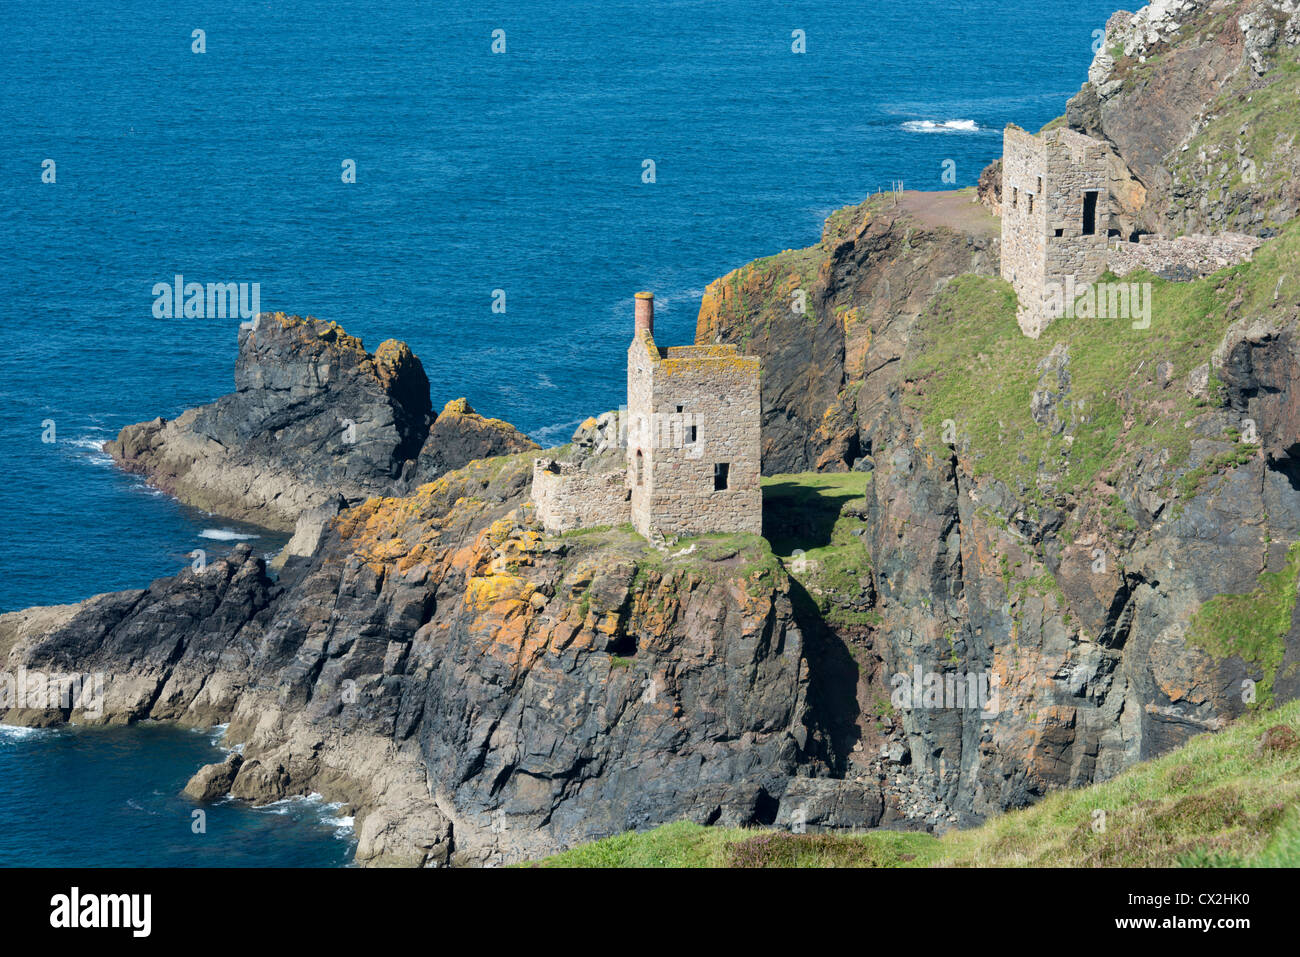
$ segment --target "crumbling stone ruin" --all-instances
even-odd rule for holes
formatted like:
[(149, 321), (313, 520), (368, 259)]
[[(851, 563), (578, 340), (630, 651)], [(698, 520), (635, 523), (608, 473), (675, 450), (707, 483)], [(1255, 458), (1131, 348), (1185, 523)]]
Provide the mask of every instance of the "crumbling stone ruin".
[(1242, 234), (1198, 235), (1169, 238), (1140, 234), (1129, 242), (1115, 226), (1117, 220), (1108, 180), (1109, 147), (1101, 141), (1064, 127), (1034, 135), (1012, 124), (1005, 129), (1000, 202), (1001, 226), (1001, 275), (1014, 286), (1019, 300), (1017, 319), (1023, 333), (1036, 339), (1045, 327), (1072, 307), (1072, 300), (1109, 270), (1120, 277), (1142, 269), (1166, 280), (1187, 281), (1250, 259), (1262, 241)]
[(1240, 233), (1226, 233), (1216, 236), (1191, 235), (1170, 239), (1149, 235), (1142, 235), (1137, 243), (1117, 243), (1110, 249), (1108, 260), (1110, 271), (1121, 277), (1142, 269), (1170, 281), (1185, 281), (1197, 278), (1250, 259), (1264, 240)]
[(650, 538), (715, 533), (748, 532), (758, 534), (762, 531), (760, 389), (759, 358), (740, 355), (735, 345), (657, 347), (653, 337), (653, 294), (645, 292), (636, 295), (634, 338), (628, 349), (628, 400), (613, 440), (603, 439), (600, 445), (617, 445), (620, 454), (584, 454), (575, 461), (534, 460), (532, 496), (539, 518), (549, 533), (584, 527), (632, 523), (638, 532)]

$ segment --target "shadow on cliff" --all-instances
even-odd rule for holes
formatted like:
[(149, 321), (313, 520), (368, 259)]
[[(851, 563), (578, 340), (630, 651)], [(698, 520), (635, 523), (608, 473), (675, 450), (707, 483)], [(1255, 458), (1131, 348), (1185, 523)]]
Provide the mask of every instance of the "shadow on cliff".
[(860, 668), (845, 642), (824, 619), (815, 600), (797, 580), (790, 577), (790, 594), (794, 616), (804, 640), (804, 649), (809, 668), (809, 724), (816, 742), (809, 747), (809, 757), (824, 764), (826, 772), (833, 776), (842, 776), (846, 772), (853, 747), (861, 739), (860, 714), (857, 693), (860, 677)]
[(836, 493), (796, 482), (772, 482), (763, 487), (763, 534), (777, 555), (789, 556), (797, 549), (807, 550), (831, 544), (834, 527), (846, 502), (863, 496), (848, 491)]

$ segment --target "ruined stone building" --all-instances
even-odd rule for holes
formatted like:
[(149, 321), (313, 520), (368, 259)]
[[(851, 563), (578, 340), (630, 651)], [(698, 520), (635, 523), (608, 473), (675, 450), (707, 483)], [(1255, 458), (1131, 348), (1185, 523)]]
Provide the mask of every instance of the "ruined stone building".
[(634, 336), (628, 350), (628, 399), (618, 427), (618, 455), (592, 456), (577, 461), (535, 460), (532, 497), (545, 528), (554, 532), (587, 526), (631, 522), (643, 536), (677, 536), (724, 532), (762, 533), (760, 359), (739, 354), (735, 345), (660, 347), (654, 341), (654, 295), (643, 292), (636, 295)]
[(1010, 124), (1004, 133), (1001, 240), (1001, 275), (1015, 287), (1019, 300), (1018, 322), (1024, 334), (1037, 338), (1044, 328), (1063, 311), (1068, 291), (1091, 284), (1106, 271), (1110, 209), (1106, 144), (1063, 127), (1036, 136)]
[[(1108, 144), (1063, 127), (1035, 135), (1010, 124), (1005, 130), (1001, 198), (1001, 276), (1014, 286), (1019, 302), (1017, 317), (1022, 332), (1036, 339), (1047, 325), (1070, 309), (1108, 269), (1120, 278), (1141, 270), (1170, 281), (1187, 281), (1251, 259), (1262, 240), (1238, 233), (1173, 237), (1135, 233), (1127, 240), (1115, 226), (1123, 220), (1109, 182), (1112, 162), (1119, 162)], [(1116, 285), (1096, 302), (1128, 302), (1132, 296)]]

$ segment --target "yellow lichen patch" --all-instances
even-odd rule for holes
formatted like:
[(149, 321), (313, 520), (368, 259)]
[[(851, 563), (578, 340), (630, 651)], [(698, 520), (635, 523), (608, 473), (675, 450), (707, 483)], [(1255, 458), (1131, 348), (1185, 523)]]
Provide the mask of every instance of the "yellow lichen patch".
[(527, 600), (536, 589), (532, 583), (513, 575), (502, 573), (497, 573), (471, 578), (467, 581), (465, 599), (467, 606), (479, 612), (484, 611), (500, 602), (518, 602), (526, 604)]
[(418, 566), (430, 564), (434, 556), (427, 546), (422, 544), (416, 546), (405, 556), (398, 561), (396, 566), (399, 573), (405, 575)]
[(486, 541), (494, 546), (499, 546), (508, 539), (514, 526), (513, 520), (507, 517), (493, 522), (483, 534)]
[(445, 416), (450, 415), (465, 415), (474, 414), (474, 411), (466, 398), (462, 397), (447, 402), (439, 415)]
[(399, 536), (376, 544), (370, 551), (370, 557), (374, 560), (382, 562), (392, 562), (399, 558), (406, 556), (410, 549), (409, 545)]
[[(503, 432), (510, 436), (518, 435), (514, 426), (502, 420), (494, 418), (486, 418), (475, 411), (464, 397), (448, 401), (439, 415), (439, 418), (461, 418), (469, 420), (464, 424), (479, 431), (490, 431)], [(536, 448), (535, 443), (527, 442), (528, 447)], [(482, 461), (487, 460), (475, 460), (469, 464)]]
[(665, 359), (658, 361), (656, 368), (657, 373), (667, 376), (672, 376), (681, 373), (695, 373), (706, 372), (725, 373), (730, 372), (757, 373), (760, 358), (732, 353), (725, 355), (712, 355), (692, 356), (687, 358)]

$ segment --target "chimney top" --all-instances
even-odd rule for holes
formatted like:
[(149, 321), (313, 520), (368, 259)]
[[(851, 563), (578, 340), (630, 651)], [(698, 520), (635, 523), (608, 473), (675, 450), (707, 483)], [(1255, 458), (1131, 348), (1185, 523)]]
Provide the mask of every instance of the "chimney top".
[(647, 333), (653, 336), (654, 326), (654, 297), (652, 292), (643, 291), (635, 293), (635, 335), (641, 336)]

